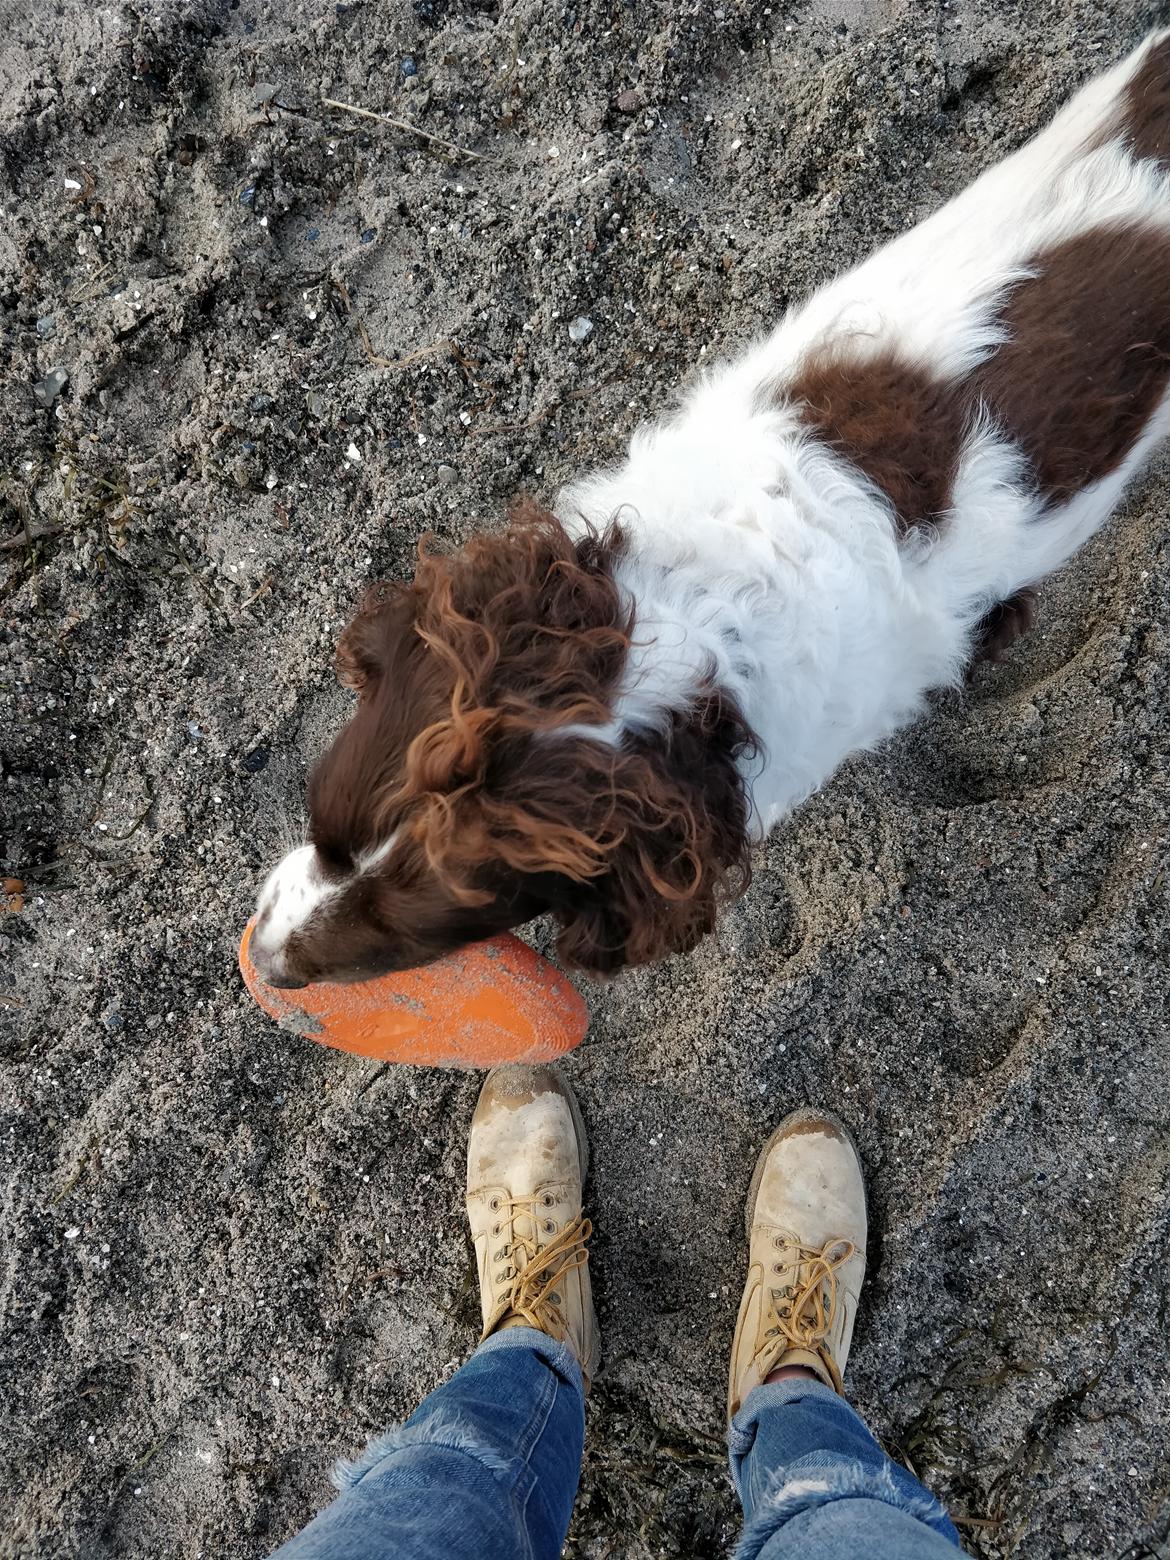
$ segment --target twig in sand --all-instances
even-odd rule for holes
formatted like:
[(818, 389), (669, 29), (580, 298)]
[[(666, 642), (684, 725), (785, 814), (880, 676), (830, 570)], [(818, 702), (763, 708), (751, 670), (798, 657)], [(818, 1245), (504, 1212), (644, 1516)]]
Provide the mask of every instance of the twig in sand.
[(476, 161), (490, 163), (497, 160), (488, 155), (476, 152), (443, 138), (407, 121), (368, 110), (358, 106), (327, 98), (322, 100), (323, 106), (388, 125), (401, 131), (415, 136), (461, 157)]
[(45, 611), (41, 590), (37, 556), (34, 546), (35, 538), (31, 529), (29, 504), (27, 497), (16, 483), (6, 481), (0, 487), (0, 494), (16, 511), (22, 526), (22, 536), (14, 540), (17, 547), (24, 547), (26, 566), (30, 572), (37, 609), (43, 616)]
[(272, 589), (276, 580), (276, 572), (271, 572), (264, 579), (258, 588), (235, 609), (237, 621), (250, 606), (268, 594)]
[(97, 792), (93, 806), (87, 822), (87, 826), (92, 826), (96, 821), (100, 813), (108, 780), (117, 750), (116, 743), (111, 745), (107, 751), (98, 779)]
[(103, 835), (104, 840), (115, 842), (122, 842), (132, 837), (146, 820), (154, 804), (154, 797), (151, 793), (146, 806), (131, 825), (128, 830), (120, 834), (111, 834), (107, 832)]
[(368, 357), (375, 366), (386, 368), (401, 368), (432, 356), (445, 355), (460, 358), (460, 351), (458, 345), (453, 339), (447, 338), (441, 339), (429, 345), (416, 349), (397, 359), (387, 358), (375, 352), (370, 341), (367, 329), (363, 321), (357, 319), (356, 324), (358, 332)]
[(156, 1440), (132, 1465), (132, 1471), (137, 1473), (146, 1469), (165, 1446), (175, 1433), (174, 1426)]
[(595, 393), (594, 388), (566, 392), (555, 396), (522, 423), (503, 423), (472, 429), (471, 438), (479, 438), (526, 431), (536, 426), (550, 416), (562, 406), (570, 402), (586, 399)]
[[(31, 535), (31, 544), (36, 543), (76, 529), (83, 529), (54, 524)], [(0, 543), (0, 552), (13, 552), (18, 551), (30, 545), (30, 539), (23, 534), (18, 536), (3, 539)]]
[(97, 1135), (91, 1135), (76, 1167), (65, 1183), (50, 1199), (50, 1206), (55, 1207), (74, 1191), (94, 1159), (99, 1143)]
[(457, 341), (452, 338), (442, 338), (430, 344), (413, 350), (398, 358), (388, 358), (376, 352), (371, 342), (365, 322), (356, 314), (347, 286), (340, 279), (334, 278), (332, 284), (342, 303), (346, 316), (352, 319), (369, 361), (375, 366), (388, 369), (401, 369), (431, 357), (446, 355), (454, 359), (460, 367), (468, 370), (477, 365), (464, 355)]

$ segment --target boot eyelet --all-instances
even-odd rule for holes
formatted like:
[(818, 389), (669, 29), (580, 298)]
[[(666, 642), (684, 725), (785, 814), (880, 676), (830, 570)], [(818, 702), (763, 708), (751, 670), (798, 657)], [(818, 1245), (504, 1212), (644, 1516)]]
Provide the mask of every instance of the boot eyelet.
[(501, 1227), (499, 1223), (496, 1223), (492, 1228), (491, 1234), (497, 1238), (501, 1232)]
[(783, 1270), (781, 1264), (775, 1263), (772, 1269), (775, 1274), (780, 1274)]
[(554, 1222), (550, 1220), (545, 1222), (544, 1227), (546, 1233), (551, 1235), (555, 1233), (556, 1226)]
[(555, 1204), (556, 1200), (551, 1194), (545, 1193), (541, 1200), (542, 1204), (545, 1208), (552, 1208)]
[(488, 1205), (490, 1210), (494, 1212), (499, 1210), (501, 1204), (499, 1196), (493, 1196), (489, 1201)]

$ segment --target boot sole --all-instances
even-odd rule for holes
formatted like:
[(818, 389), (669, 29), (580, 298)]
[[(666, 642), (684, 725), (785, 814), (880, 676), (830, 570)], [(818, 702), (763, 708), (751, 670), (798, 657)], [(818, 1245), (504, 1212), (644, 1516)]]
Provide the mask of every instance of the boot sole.
[(788, 1114), (768, 1138), (757, 1159), (749, 1185), (745, 1207), (745, 1232), (750, 1245), (756, 1202), (767, 1159), (775, 1143), (788, 1132), (793, 1124), (808, 1120), (825, 1121), (834, 1127), (851, 1147), (861, 1173), (864, 1203), (868, 1223), (868, 1200), (863, 1163), (854, 1138), (848, 1126), (832, 1111), (802, 1107)]
[(560, 1067), (555, 1064), (545, 1064), (558, 1080), (569, 1107), (573, 1122), (581, 1165), (581, 1179), (583, 1188), (588, 1176), (590, 1157), (589, 1140), (574, 1090)]
[[(559, 1082), (568, 1105), (573, 1123), (581, 1166), (581, 1182), (584, 1189), (589, 1169), (589, 1140), (574, 1090), (560, 1067), (555, 1064), (546, 1064)], [(592, 1282), (590, 1282), (590, 1308), (592, 1320), (593, 1347), (588, 1357), (580, 1362), (588, 1391), (601, 1368), (602, 1356), (600, 1329), (592, 1296)]]

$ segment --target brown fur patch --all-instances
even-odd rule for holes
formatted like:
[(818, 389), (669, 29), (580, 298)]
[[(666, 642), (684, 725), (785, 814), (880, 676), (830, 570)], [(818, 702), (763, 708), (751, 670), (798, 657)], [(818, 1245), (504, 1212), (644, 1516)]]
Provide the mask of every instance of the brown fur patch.
[(965, 407), (954, 386), (940, 381), (924, 370), (908, 364), (891, 348), (872, 356), (855, 358), (846, 349), (811, 355), (783, 388), (785, 397), (797, 403), (802, 422), (855, 466), (888, 497), (903, 532), (921, 523), (936, 521), (950, 505), (952, 487), (966, 421)]
[(1151, 49), (1141, 66), (1124, 89), (1121, 112), (1114, 132), (1123, 134), (1133, 155), (1142, 159), (1149, 159), (1170, 166), (1170, 36)]
[(841, 347), (810, 355), (781, 393), (796, 404), (802, 423), (851, 462), (888, 497), (903, 534), (920, 523), (936, 521), (948, 510), (962, 442), (983, 406), (1026, 455), (1037, 490), (1049, 504), (1060, 504), (1116, 469), (1135, 446), (1170, 383), (1170, 234), (1149, 224), (1103, 225), (1040, 253), (1027, 263), (1034, 274), (1011, 290), (997, 316), (1008, 339), (964, 381), (943, 381), (902, 360), (894, 349), (854, 359)]
[(1015, 286), (998, 316), (1010, 339), (974, 372), (969, 396), (983, 399), (1004, 431), (1020, 445), (1031, 465), (1037, 488), (1049, 503), (1059, 504), (1115, 470), (1137, 443), (1170, 382), (1170, 234), (1147, 224), (1099, 226), (1042, 253), (1028, 263), (1035, 276)]

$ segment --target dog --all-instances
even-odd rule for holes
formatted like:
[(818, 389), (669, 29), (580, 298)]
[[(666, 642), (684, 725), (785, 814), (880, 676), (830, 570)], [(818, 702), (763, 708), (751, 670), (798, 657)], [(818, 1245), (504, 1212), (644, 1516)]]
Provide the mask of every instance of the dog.
[(275, 986), (361, 979), (420, 964), (549, 912), (559, 925), (558, 953), (568, 965), (604, 973), (690, 949), (712, 928), (720, 903), (747, 887), (752, 845), (853, 753), (872, 747), (919, 715), (929, 691), (961, 684), (974, 659), (999, 656), (1031, 622), (1033, 589), (1101, 526), (1154, 446), (1170, 429), (1170, 29), (1081, 90), (1047, 129), (928, 219), (813, 296), (745, 354), (706, 375), (672, 417), (636, 432), (624, 462), (569, 485), (550, 512), (525, 499), (505, 527), (445, 556), (423, 545), (413, 583), (375, 585), (339, 641), (336, 671), (360, 702), (311, 777), (309, 842), (277, 865), (260, 893), (252, 952), (261, 975)]

